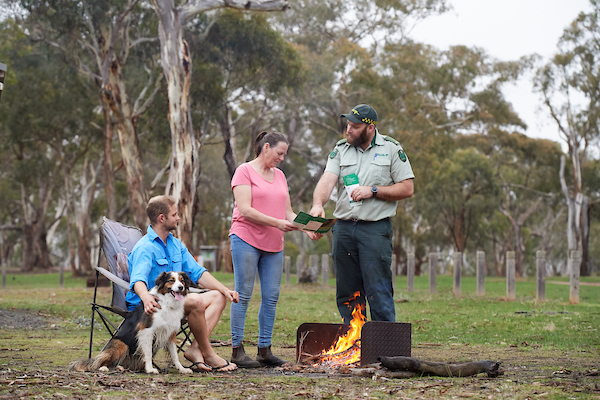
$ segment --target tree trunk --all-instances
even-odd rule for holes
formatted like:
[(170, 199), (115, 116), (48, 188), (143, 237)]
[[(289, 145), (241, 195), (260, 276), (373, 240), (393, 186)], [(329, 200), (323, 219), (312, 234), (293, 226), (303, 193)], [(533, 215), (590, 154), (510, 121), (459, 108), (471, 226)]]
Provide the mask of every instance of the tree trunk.
[(47, 240), (47, 228), (45, 220), (42, 217), (40, 223), (36, 224), (35, 235), (36, 251), (36, 255), (35, 266), (45, 271), (50, 270), (53, 266), (50, 256), (50, 251), (48, 247)]
[(93, 201), (95, 196), (98, 173), (100, 169), (104, 164), (102, 159), (95, 167), (92, 163), (88, 168), (88, 161), (86, 157), (84, 164), (81, 179), (81, 192), (80, 196), (79, 207), (75, 207), (75, 223), (77, 231), (78, 256), (79, 260), (79, 273), (82, 277), (88, 275), (92, 270), (91, 250), (92, 240), (91, 223), (90, 218)]
[[(560, 175), (561, 188), (566, 201), (568, 210), (567, 225), (567, 235), (569, 251), (582, 251), (581, 265), (572, 265), (572, 268), (580, 268), (580, 275), (586, 276), (589, 272), (587, 266), (588, 260), (582, 256), (589, 257), (589, 222), (587, 217), (589, 210), (589, 199), (581, 192), (581, 173), (577, 170), (573, 171), (574, 181), (572, 192), (568, 190), (564, 174), (565, 162), (566, 164), (565, 156), (561, 156)], [(577, 151), (570, 151), (571, 158), (578, 157)], [(573, 162), (573, 169), (580, 165), (578, 162)], [(569, 275), (571, 271), (565, 271)]]
[(34, 204), (34, 198), (28, 194), (27, 189), (24, 185), (21, 185), (21, 199), (23, 211), (23, 231), (24, 235), (23, 248), (23, 261), (22, 270), (25, 272), (33, 271), (34, 267), (44, 270), (48, 270), (53, 266), (51, 261), (48, 247), (46, 242), (47, 230), (45, 218), (52, 192), (48, 183), (40, 180), (38, 189), (37, 208)]
[(68, 246), (68, 256), (65, 264), (69, 266), (74, 275), (79, 276), (79, 272), (76, 268), (75, 259), (75, 246), (73, 238), (73, 218), (74, 212), (72, 204), (73, 190), (72, 192), (71, 186), (72, 176), (69, 168), (64, 167), (65, 165), (63, 160), (64, 176), (64, 191), (66, 207), (65, 215), (66, 219), (67, 240)]
[(227, 167), (230, 178), (232, 178), (237, 167), (237, 162), (234, 149), (235, 149), (235, 128), (231, 121), (231, 114), (229, 106), (226, 104), (224, 107), (223, 115), (219, 122), (225, 147), (225, 151), (223, 157), (225, 163)]
[(152, 0), (159, 19), (159, 34), (161, 45), (161, 60), (164, 73), (168, 84), (169, 106), (169, 121), (172, 138), (172, 154), (166, 193), (174, 196), (178, 204), (178, 209), (181, 220), (178, 227), (178, 237), (187, 246), (192, 246), (193, 212), (193, 205), (195, 200), (198, 180), (200, 172), (199, 157), (199, 145), (193, 133), (189, 103), (189, 92), (192, 63), (188, 46), (183, 37), (183, 24), (185, 24), (185, 13), (175, 7), (172, 0)]
[(22, 272), (32, 272), (35, 262), (34, 238), (33, 229), (33, 225), (24, 222), (23, 226), (22, 263)]
[(580, 223), (582, 234), (582, 260), (580, 270), (580, 276), (590, 276), (592, 271), (592, 266), (590, 265), (589, 254), (590, 253), (589, 244), (590, 219), (589, 217), (591, 211), (589, 201), (589, 197), (585, 196), (584, 195), (583, 199), (581, 215), (581, 225)]
[(451, 227), (453, 234), (455, 242), (455, 247), (458, 252), (464, 253), (465, 249), (466, 249), (467, 239), (465, 231), (465, 211), (463, 208), (459, 213), (458, 217), (453, 220)]
[(110, 114), (110, 110), (104, 102), (103, 109), (105, 126), (104, 133), (105, 140), (104, 141), (104, 181), (105, 193), (107, 204), (107, 217), (112, 220), (116, 220), (116, 205), (115, 182), (114, 171), (112, 161), (112, 142), (114, 134), (114, 130)]
[[(90, 44), (99, 54), (97, 67), (101, 76), (100, 93), (105, 114), (106, 133), (104, 155), (105, 153), (105, 172), (111, 167), (112, 160), (109, 156), (112, 137), (112, 124), (109, 109), (116, 119), (117, 131), (121, 148), (122, 161), (125, 168), (129, 205), (135, 224), (145, 231), (148, 221), (145, 211), (147, 203), (147, 196), (145, 192), (144, 177), (135, 123), (139, 116), (132, 110), (122, 73), (122, 69), (126, 61), (131, 44), (128, 33), (131, 14), (138, 0), (130, 0), (124, 11), (114, 19), (115, 23), (111, 26), (101, 26), (98, 32), (99, 38), (94, 38)], [(112, 171), (107, 175), (107, 179), (111, 179)], [(114, 192), (114, 188), (107, 187), (107, 189)], [(112, 198), (107, 198), (110, 203)]]
[(175, 6), (174, 0), (151, 0), (159, 21), (159, 35), (161, 46), (161, 59), (164, 75), (167, 79), (169, 104), (169, 120), (172, 138), (172, 162), (166, 189), (166, 193), (174, 196), (177, 201), (181, 220), (178, 227), (178, 237), (187, 245), (192, 245), (193, 219), (193, 210), (200, 173), (199, 154), (199, 145), (194, 135), (189, 102), (189, 91), (192, 69), (192, 63), (189, 48), (183, 37), (183, 29), (187, 20), (197, 14), (217, 8), (228, 8), (265, 11), (284, 10), (287, 6), (287, 0), (273, 0), (246, 2), (203, 0), (191, 0), (179, 7)]
[(102, 93), (102, 97), (107, 106), (111, 109), (116, 117), (117, 123), (117, 129), (121, 150), (122, 158), (126, 173), (127, 189), (130, 209), (133, 216), (135, 225), (144, 230), (148, 223), (146, 212), (147, 198), (144, 186), (144, 173), (141, 160), (141, 153), (139, 147), (134, 121), (134, 117), (125, 90), (125, 83), (121, 74), (121, 67), (115, 62), (111, 64), (110, 73), (108, 76), (109, 81), (103, 83)]

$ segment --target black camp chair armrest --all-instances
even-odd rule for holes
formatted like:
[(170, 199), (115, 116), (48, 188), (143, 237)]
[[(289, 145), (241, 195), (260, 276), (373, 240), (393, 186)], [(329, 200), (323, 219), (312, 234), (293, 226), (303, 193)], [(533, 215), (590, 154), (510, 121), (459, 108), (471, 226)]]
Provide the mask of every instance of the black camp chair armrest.
[(93, 306), (107, 310), (124, 318), (129, 314), (129, 311), (121, 309), (120, 307), (114, 306), (106, 306), (95, 303), (89, 303)]

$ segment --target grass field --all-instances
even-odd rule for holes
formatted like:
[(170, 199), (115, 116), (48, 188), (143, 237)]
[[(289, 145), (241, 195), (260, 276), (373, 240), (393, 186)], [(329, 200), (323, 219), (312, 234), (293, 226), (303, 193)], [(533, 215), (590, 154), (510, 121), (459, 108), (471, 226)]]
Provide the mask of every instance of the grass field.
[[(600, 287), (584, 284), (600, 282), (599, 278), (583, 278), (580, 290), (580, 305), (569, 305), (569, 288), (564, 278), (548, 278), (546, 285), (546, 302), (537, 305), (535, 298), (535, 281), (531, 279), (517, 280), (516, 289), (517, 301), (505, 301), (506, 287), (503, 278), (487, 278), (485, 297), (475, 296), (475, 277), (462, 277), (462, 297), (452, 296), (452, 276), (437, 276), (437, 294), (429, 294), (427, 276), (415, 277), (415, 292), (406, 291), (406, 277), (398, 277), (396, 283), (396, 301), (397, 321), (411, 323), (413, 356), (436, 361), (452, 362), (491, 359), (502, 362), (506, 370), (505, 378), (417, 378), (374, 383), (365, 378), (285, 376), (270, 373), (265, 376), (264, 370), (235, 372), (236, 382), (224, 377), (222, 390), (211, 385), (216, 378), (212, 376), (204, 384), (211, 388), (212, 398), (298, 398), (384, 398), (401, 387), (406, 398), (429, 398), (431, 390), (423, 387), (442, 387), (434, 397), (527, 398), (546, 393), (542, 398), (600, 398), (600, 381), (597, 377), (600, 364)], [(37, 374), (75, 378), (76, 374), (66, 372), (66, 365), (74, 359), (86, 356), (89, 346), (90, 303), (94, 290), (86, 287), (86, 280), (65, 275), (64, 288), (58, 288), (58, 274), (8, 274), (6, 288), (0, 292), (0, 309), (22, 312), (43, 318), (45, 327), (20, 327), (0, 326), (0, 396), (20, 394), (14, 383), (16, 377), (36, 370)], [(292, 276), (292, 285), (282, 287), (272, 346), (289, 360), (294, 359), (297, 327), (305, 322), (340, 323), (340, 318), (335, 305), (334, 279), (325, 287), (318, 285), (295, 285)], [(258, 328), (257, 317), (261, 291), (257, 285), (246, 322), (246, 349), (256, 346)], [(96, 383), (86, 393), (111, 398), (137, 396), (136, 392), (128, 389), (115, 394)], [(212, 335), (213, 340), (229, 340), (229, 310), (227, 309)], [(77, 397), (82, 391), (60, 392), (57, 382), (45, 388), (26, 392), (40, 397), (60, 393)], [(186, 390), (178, 398), (195, 397), (194, 389), (184, 377), (175, 374), (161, 375), (163, 381), (187, 382)], [(144, 379), (154, 382), (158, 379), (144, 374), (110, 374), (111, 379), (132, 380), (141, 386)], [(107, 333), (100, 331), (95, 337), (91, 352), (97, 353), (107, 340)], [(269, 382), (276, 394), (271, 396), (261, 390), (257, 382), (264, 379)], [(216, 277), (228, 286), (233, 287), (233, 274), (214, 273)], [(99, 297), (106, 305), (110, 302), (110, 288), (100, 288)], [(216, 350), (224, 357), (229, 357), (231, 349), (226, 346)], [(85, 379), (98, 382), (98, 374), (88, 374)], [(475, 390), (471, 385), (487, 385), (489, 390)], [(564, 372), (558, 385), (556, 371)], [(153, 397), (147, 391), (143, 397)]]

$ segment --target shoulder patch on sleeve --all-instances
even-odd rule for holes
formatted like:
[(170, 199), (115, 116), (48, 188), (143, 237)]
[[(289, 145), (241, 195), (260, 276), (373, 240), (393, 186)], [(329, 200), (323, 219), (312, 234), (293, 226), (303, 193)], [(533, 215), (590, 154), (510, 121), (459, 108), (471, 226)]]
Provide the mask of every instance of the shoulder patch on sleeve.
[(396, 145), (400, 145), (400, 143), (395, 139), (386, 135), (382, 135), (384, 139), (384, 140), (394, 143)]
[(347, 141), (348, 140), (344, 138), (344, 139), (339, 140), (336, 144), (336, 146), (338, 146), (346, 143)]
[(398, 151), (398, 155), (400, 159), (402, 162), (406, 162), (407, 161), (407, 157), (403, 149), (399, 149)]
[(329, 158), (331, 159), (335, 158), (335, 157), (338, 153), (338, 149), (336, 148), (330, 153)]

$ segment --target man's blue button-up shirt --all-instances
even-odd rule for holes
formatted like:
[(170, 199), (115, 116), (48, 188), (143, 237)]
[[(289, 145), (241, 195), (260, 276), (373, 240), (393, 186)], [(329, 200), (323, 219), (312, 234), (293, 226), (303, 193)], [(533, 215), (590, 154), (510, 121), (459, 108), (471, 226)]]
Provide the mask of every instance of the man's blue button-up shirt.
[(153, 229), (149, 226), (146, 235), (141, 238), (136, 244), (128, 256), (128, 261), (130, 280), (130, 292), (127, 293), (126, 298), (129, 310), (133, 310), (142, 301), (133, 291), (134, 284), (139, 281), (144, 282), (149, 290), (155, 286), (155, 281), (162, 272), (178, 271), (182, 271), (186, 272), (193, 282), (197, 282), (206, 269), (198, 264), (184, 244), (170, 233), (167, 238), (166, 245)]

